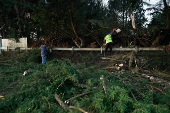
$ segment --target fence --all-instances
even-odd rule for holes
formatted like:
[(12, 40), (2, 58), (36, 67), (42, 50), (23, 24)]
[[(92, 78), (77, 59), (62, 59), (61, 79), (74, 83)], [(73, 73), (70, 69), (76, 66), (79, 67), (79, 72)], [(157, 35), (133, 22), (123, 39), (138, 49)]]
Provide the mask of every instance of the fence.
[[(136, 51), (134, 52), (143, 51), (162, 51), (164, 50), (163, 46), (162, 48), (154, 48), (146, 47), (148, 48), (144, 47), (137, 47), (133, 48), (112, 48), (112, 51)], [(71, 47), (73, 48), (52, 48), (53, 51), (100, 51), (101, 53), (102, 55), (102, 52), (106, 49), (101, 47), (102, 48), (77, 48)], [(21, 52), (19, 51), (25, 51), (34, 49), (36, 48), (25, 48), (21, 47), (13, 48), (6, 47), (2, 47), (1, 46), (0, 51), (2, 50), (9, 51), (13, 51), (13, 50)], [(41, 48), (37, 48), (35, 49), (39, 49)]]
[(5, 47), (1, 47), (1, 48), (0, 52), (1, 50), (8, 51), (20, 51), (18, 52), (23, 51), (32, 50), (34, 48), (29, 48), (19, 47), (13, 48)]

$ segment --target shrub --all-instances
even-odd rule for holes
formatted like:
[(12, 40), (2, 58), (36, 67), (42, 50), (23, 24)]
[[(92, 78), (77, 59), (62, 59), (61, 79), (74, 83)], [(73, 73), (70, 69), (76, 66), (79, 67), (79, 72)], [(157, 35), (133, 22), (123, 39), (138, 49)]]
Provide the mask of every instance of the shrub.
[(40, 63), (41, 61), (41, 55), (40, 50), (36, 49), (34, 49), (28, 52), (24, 52), (26, 53), (20, 56), (19, 57), (17, 60), (17, 61), (22, 62), (29, 62)]

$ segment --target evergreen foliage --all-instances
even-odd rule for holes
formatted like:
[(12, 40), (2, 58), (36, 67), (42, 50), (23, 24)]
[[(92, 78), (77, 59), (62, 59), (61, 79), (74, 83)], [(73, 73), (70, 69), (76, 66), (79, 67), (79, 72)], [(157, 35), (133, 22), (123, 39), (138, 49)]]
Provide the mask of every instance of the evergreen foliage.
[(18, 61), (22, 63), (30, 62), (39, 63), (40, 63), (42, 59), (40, 54), (40, 50), (36, 49), (34, 49), (28, 52), (22, 53), (19, 55), (18, 54), (17, 61)]
[[(32, 45), (34, 41), (43, 40), (45, 36), (51, 36), (54, 42), (52, 46), (58, 46), (60, 42), (67, 40), (74, 43), (68, 43), (72, 46), (76, 46), (79, 47), (79, 43), (85, 43), (87, 44), (96, 41), (98, 45), (102, 46), (103, 38), (105, 34), (110, 32), (113, 28), (117, 28), (117, 27), (121, 29), (121, 34), (125, 35), (126, 43), (130, 41), (135, 40), (134, 37), (129, 38), (130, 34), (131, 34), (130, 30), (133, 30), (131, 23), (130, 14), (133, 13), (135, 14), (135, 21), (137, 29), (136, 34), (138, 34), (137, 30), (138, 31), (142, 31), (142, 36), (144, 35), (143, 30), (146, 21), (147, 21), (144, 15), (145, 11), (143, 7), (145, 2), (142, 0), (109, 0), (107, 5), (103, 5), (103, 0), (76, 0), (72, 1), (68, 0), (57, 0), (59, 1), (53, 0), (22, 0), (18, 1), (10, 0), (0, 0), (2, 6), (0, 9), (1, 13), (0, 14), (0, 26), (4, 26), (0, 31), (3, 38), (15, 38), (17, 42), (17, 39), (23, 36), (28, 38), (28, 45)], [(167, 3), (166, 8), (157, 10), (160, 6), (154, 8), (156, 12), (153, 13), (153, 19), (148, 28), (152, 30), (146, 34), (154, 35), (158, 33), (157, 30), (168, 25), (168, 21), (169, 17), (168, 9), (169, 7)], [(30, 17), (26, 17), (26, 13), (30, 13)], [(84, 45), (82, 44), (81, 47)]]
[[(120, 113), (131, 112), (138, 113), (142, 112), (153, 113), (168, 113), (170, 110), (170, 106), (169, 102), (170, 98), (170, 89), (168, 88), (164, 91), (166, 95), (161, 92), (157, 92), (150, 89), (149, 85), (157, 85), (158, 88), (160, 84), (151, 83), (146, 79), (138, 77), (137, 73), (133, 74), (129, 72), (125, 72), (124, 74), (118, 73), (110, 73), (106, 71), (101, 71), (97, 66), (93, 66), (87, 67), (83, 64), (73, 64), (70, 60), (64, 59), (60, 60), (56, 59), (51, 60), (53, 61), (48, 61), (46, 65), (36, 63), (22, 62), (13, 62), (12, 61), (10, 65), (6, 65), (0, 62), (0, 72), (1, 76), (0, 81), (0, 85), (1, 89), (0, 92), (7, 91), (9, 95), (6, 95), (4, 100), (1, 100), (0, 105), (0, 112), (14, 112), (18, 113), (25, 112), (31, 112), (35, 113), (40, 112), (55, 112), (66, 113), (63, 109), (54, 98), (54, 93), (58, 94), (60, 98), (64, 102), (68, 100), (66, 104), (69, 106), (73, 106), (77, 108), (81, 108), (88, 112), (96, 113), (111, 112), (116, 112)], [(76, 98), (70, 99), (75, 96), (83, 93), (87, 93), (87, 94)], [(74, 84), (83, 84), (87, 87), (85, 89)], [(78, 109), (71, 109), (70, 112), (79, 113)], [(103, 88), (103, 79), (106, 87), (106, 94)], [(22, 73), (27, 70), (27, 74), (23, 77)], [(10, 85), (2, 86), (7, 83), (10, 83)], [(28, 53), (32, 55), (32, 52)], [(104, 75), (102, 80), (102, 75)]]

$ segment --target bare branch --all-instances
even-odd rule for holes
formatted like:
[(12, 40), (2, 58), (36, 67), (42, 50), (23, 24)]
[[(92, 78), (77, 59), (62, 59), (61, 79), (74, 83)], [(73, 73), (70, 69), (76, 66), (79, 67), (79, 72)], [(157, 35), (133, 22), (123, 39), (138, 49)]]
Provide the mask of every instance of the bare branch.
[(70, 110), (68, 106), (64, 104), (64, 103), (55, 92), (54, 96), (57, 101), (62, 107), (63, 109), (67, 111)]
[(166, 95), (168, 95), (160, 89), (154, 86), (148, 85), (152, 88), (154, 88)]
[(73, 106), (69, 106), (69, 108), (72, 108), (77, 109), (84, 113), (89, 113), (87, 112), (81, 108), (77, 108)]
[(65, 101), (65, 103), (67, 103), (71, 100), (78, 97), (89, 94), (90, 93), (92, 92), (86, 92), (81, 94), (80, 94), (73, 97)]
[(1, 31), (4, 27), (5, 25), (5, 24), (0, 28)]

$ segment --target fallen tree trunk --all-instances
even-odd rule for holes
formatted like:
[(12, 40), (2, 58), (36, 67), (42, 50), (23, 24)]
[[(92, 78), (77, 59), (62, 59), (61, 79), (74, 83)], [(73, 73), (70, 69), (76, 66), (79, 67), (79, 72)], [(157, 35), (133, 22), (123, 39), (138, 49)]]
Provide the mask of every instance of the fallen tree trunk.
[(65, 104), (64, 103), (55, 92), (54, 96), (57, 101), (62, 107), (65, 111), (69, 111), (71, 109)]

